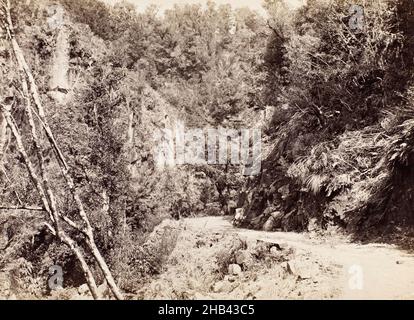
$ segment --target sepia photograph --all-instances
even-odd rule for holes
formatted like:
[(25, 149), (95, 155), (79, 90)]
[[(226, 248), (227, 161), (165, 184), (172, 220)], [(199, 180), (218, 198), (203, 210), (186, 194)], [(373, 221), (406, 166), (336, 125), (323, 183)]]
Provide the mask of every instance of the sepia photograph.
[(314, 300), (414, 300), (414, 0), (0, 0), (0, 300), (114, 300), (153, 301), (151, 319), (228, 315), (249, 317), (260, 313), (259, 301)]

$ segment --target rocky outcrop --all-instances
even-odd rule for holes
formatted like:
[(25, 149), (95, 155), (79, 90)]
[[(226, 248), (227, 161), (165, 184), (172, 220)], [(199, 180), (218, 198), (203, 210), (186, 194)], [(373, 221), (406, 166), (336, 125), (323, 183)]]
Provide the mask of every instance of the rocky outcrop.
[(52, 6), (49, 11), (50, 16), (48, 19), (49, 26), (57, 32), (56, 39), (56, 44), (50, 70), (50, 80), (49, 84), (50, 96), (60, 103), (64, 102), (69, 90), (68, 76), (69, 68), (69, 54), (70, 48), (68, 30), (65, 24), (65, 15), (63, 7), (59, 5)]

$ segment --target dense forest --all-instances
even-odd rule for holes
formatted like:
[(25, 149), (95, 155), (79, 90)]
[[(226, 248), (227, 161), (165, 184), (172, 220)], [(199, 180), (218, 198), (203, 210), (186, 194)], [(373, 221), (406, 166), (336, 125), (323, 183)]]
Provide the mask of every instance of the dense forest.
[[(300, 231), (337, 229), (360, 238), (409, 232), (413, 224), (414, 144), (414, 2), (410, 0), (354, 0), (356, 8), (363, 8), (362, 15), (345, 0), (308, 0), (305, 5), (293, 10), (281, 0), (265, 0), (266, 17), (247, 8), (234, 8), (209, 1), (204, 5), (176, 5), (162, 14), (152, 6), (142, 13), (126, 1), (111, 6), (97, 0), (0, 0), (0, 106), (0, 274), (10, 285), (0, 285), (0, 296), (37, 297), (55, 294), (47, 285), (51, 265), (60, 265), (63, 271), (65, 288), (78, 287), (86, 283), (94, 299), (103, 296), (98, 283), (108, 283), (108, 296), (120, 299), (135, 294), (147, 278), (159, 273), (177, 238), (176, 228), (162, 225), (166, 220), (209, 215), (236, 215), (235, 226), (264, 230)], [(262, 160), (260, 175), (245, 176), (239, 166), (230, 163), (213, 165), (181, 165), (159, 170), (154, 157), (154, 132), (161, 128), (175, 129), (178, 122), (188, 128), (261, 128)]]

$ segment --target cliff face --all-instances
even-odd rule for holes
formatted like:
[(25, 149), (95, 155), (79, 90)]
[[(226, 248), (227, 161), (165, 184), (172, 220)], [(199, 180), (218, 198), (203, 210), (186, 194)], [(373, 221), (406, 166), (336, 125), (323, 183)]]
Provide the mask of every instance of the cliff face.
[[(324, 229), (331, 227), (338, 227), (362, 236), (392, 230), (397, 226), (405, 228), (413, 225), (413, 218), (411, 210), (413, 206), (412, 193), (413, 173), (412, 169), (413, 157), (413, 121), (385, 117), (379, 125), (370, 126), (361, 130), (347, 131), (332, 141), (319, 144), (312, 148), (307, 156), (298, 158), (294, 163), (287, 163), (288, 153), (298, 146), (305, 146), (300, 135), (283, 136), (270, 142), (273, 148), (263, 163), (261, 175), (249, 181), (240, 197), (239, 207), (243, 207), (243, 215), (236, 218), (236, 224), (256, 229), (289, 231), (294, 230), (309, 231), (316, 227)], [(402, 121), (400, 126), (391, 125), (395, 121)]]
[(70, 88), (68, 79), (69, 71), (69, 40), (68, 31), (66, 27), (63, 25), (59, 27), (57, 35), (56, 43), (51, 65), (50, 76), (50, 82), (49, 86), (52, 97), (59, 103), (64, 103), (66, 97), (69, 92)]

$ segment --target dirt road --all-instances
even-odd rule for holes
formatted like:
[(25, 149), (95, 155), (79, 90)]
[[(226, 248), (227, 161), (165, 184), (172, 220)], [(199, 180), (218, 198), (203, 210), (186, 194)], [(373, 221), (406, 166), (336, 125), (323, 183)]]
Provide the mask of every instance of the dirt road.
[[(184, 219), (176, 248), (171, 255), (170, 260), (165, 269), (148, 287), (143, 289), (142, 297), (164, 299), (292, 299), (414, 299), (414, 256), (385, 244), (371, 244), (365, 245), (352, 243), (343, 237), (313, 237), (308, 234), (258, 231), (234, 228), (229, 218), (217, 217)], [(236, 277), (221, 272), (219, 267), (224, 251), (229, 250), (228, 242), (235, 237), (243, 239), (253, 248), (256, 242), (276, 243), (292, 253), (273, 259), (266, 257), (260, 261), (256, 259), (252, 267)]]

